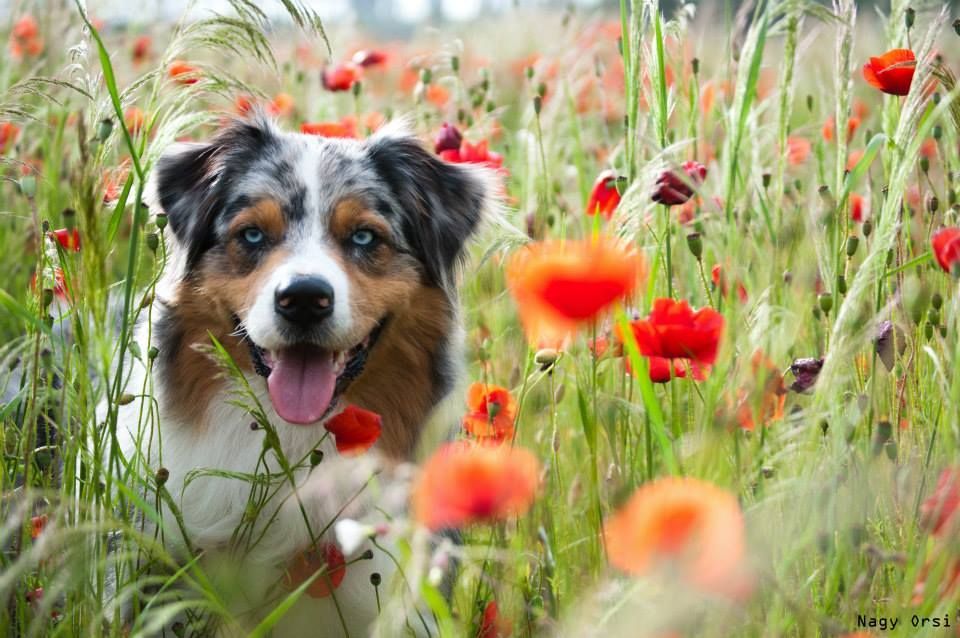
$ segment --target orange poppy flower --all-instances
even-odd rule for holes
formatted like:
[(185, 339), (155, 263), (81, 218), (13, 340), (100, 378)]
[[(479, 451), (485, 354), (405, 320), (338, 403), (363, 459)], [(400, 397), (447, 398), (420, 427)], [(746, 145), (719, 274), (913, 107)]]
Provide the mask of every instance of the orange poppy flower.
[(327, 122), (305, 123), (301, 124), (301, 133), (333, 138), (356, 138), (356, 124), (355, 120), (350, 120), (346, 119), (336, 122)]
[(287, 567), (284, 580), (287, 589), (292, 590), (297, 588), (319, 571), (324, 570), (307, 588), (305, 593), (314, 598), (324, 598), (330, 596), (332, 592), (339, 587), (346, 573), (346, 565), (344, 556), (334, 543), (322, 543), (318, 547), (305, 550), (294, 557)]
[(200, 71), (198, 67), (192, 65), (182, 60), (173, 60), (168, 67), (168, 74), (170, 78), (175, 80), (179, 83), (185, 85), (191, 85), (199, 82), (199, 75)]
[(31, 540), (37, 540), (44, 530), (48, 521), (48, 516), (45, 514), (31, 517)]
[(903, 96), (908, 94), (916, 68), (916, 59), (914, 53), (908, 49), (893, 49), (877, 57), (871, 57), (863, 68), (864, 79), (872, 86), (887, 94)]
[[(722, 296), (726, 297), (728, 290), (726, 279), (723, 275), (721, 264), (715, 264), (711, 270), (711, 282), (719, 289)], [(740, 302), (745, 304), (748, 300), (748, 294), (746, 289), (742, 282), (737, 282), (737, 296)]]
[(248, 115), (256, 105), (256, 99), (250, 95), (244, 94), (238, 94), (234, 100), (234, 106), (235, 110), (239, 115), (244, 116)]
[(448, 103), (450, 96), (449, 90), (438, 84), (431, 84), (426, 87), (424, 95), (426, 100), (438, 108), (443, 108)]
[(433, 531), (449, 528), (460, 528), (476, 523), (497, 521), (524, 514), (531, 506), (538, 489), (540, 464), (532, 453), (522, 448), (505, 446), (488, 446), (459, 442), (446, 444), (437, 450), (424, 465), (412, 494), (412, 508), (415, 519)]
[(334, 435), (337, 451), (344, 455), (361, 454), (371, 448), (380, 437), (382, 429), (382, 420), (379, 414), (349, 404), (343, 411), (326, 422), (324, 426), (327, 431)]
[(812, 146), (808, 139), (797, 137), (787, 137), (787, 150), (788, 162), (792, 165), (798, 165), (804, 163), (808, 158), (811, 152)]
[(755, 402), (751, 401), (750, 392), (742, 388), (738, 393), (738, 401), (736, 411), (737, 420), (741, 428), (751, 431), (755, 429), (755, 416), (763, 426), (783, 418), (785, 401), (787, 392), (783, 382), (783, 377), (776, 365), (764, 356), (763, 351), (757, 350), (751, 358), (751, 365), (753, 376), (762, 382), (762, 396), (755, 412)]
[(487, 603), (481, 616), (480, 625), (477, 634), (477, 638), (509, 638), (512, 634), (512, 625), (508, 618), (504, 618), (499, 612), (497, 602), (492, 600)]
[[(833, 141), (835, 134), (835, 120), (833, 117), (829, 117), (824, 124), (822, 128), (822, 135), (825, 141)], [(860, 125), (860, 119), (856, 117), (849, 117), (847, 124), (847, 143), (851, 140)]]
[(293, 113), (295, 105), (294, 98), (290, 95), (286, 93), (278, 93), (269, 104), (268, 109), (269, 113), (278, 117), (286, 117)]
[(19, 127), (9, 122), (2, 122), (0, 125), (0, 153), (6, 153), (9, 148), (15, 143), (19, 135), (20, 131)]
[(463, 417), (463, 428), (476, 439), (500, 442), (513, 437), (517, 405), (509, 390), (500, 386), (481, 383), (472, 383), (468, 389), (467, 396), (467, 404), (469, 412)]
[(709, 483), (689, 477), (665, 477), (640, 487), (620, 510), (607, 519), (604, 529), (608, 558), (616, 568), (636, 576), (646, 575), (663, 566), (676, 566), (685, 581), (704, 590), (738, 597), (745, 593), (743, 562), (745, 553), (745, 538), (744, 523), (738, 502), (734, 495)]
[(135, 105), (127, 108), (124, 114), (124, 123), (129, 132), (133, 134), (138, 134), (143, 128), (146, 118), (144, 111)]
[(548, 241), (529, 244), (515, 253), (507, 265), (506, 274), (508, 285), (517, 305), (520, 317), (530, 343), (535, 346), (544, 345), (557, 346), (578, 327), (596, 319), (615, 303), (630, 295), (646, 273), (642, 256), (632, 248), (612, 238), (601, 236), (591, 240)]
[(617, 187), (618, 176), (614, 170), (604, 170), (595, 181), (587, 203), (586, 214), (590, 216), (599, 214), (609, 221), (620, 202), (621, 196)]
[(685, 300), (676, 300), (664, 298), (654, 300), (653, 308), (647, 318), (631, 322), (631, 326), (641, 354), (650, 357), (654, 357), (691, 359), (695, 364), (710, 365), (715, 361), (724, 326), (723, 316), (711, 308), (703, 308), (695, 312)]

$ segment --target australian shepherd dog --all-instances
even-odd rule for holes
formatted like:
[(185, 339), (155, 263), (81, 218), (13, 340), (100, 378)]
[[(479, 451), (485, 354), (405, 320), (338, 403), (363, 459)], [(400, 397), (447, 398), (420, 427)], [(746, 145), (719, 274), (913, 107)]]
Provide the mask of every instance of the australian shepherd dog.
[[(138, 338), (144, 356), (126, 384), (128, 394), (147, 397), (120, 407), (117, 433), (127, 464), (121, 480), (132, 483), (134, 472), (147, 477), (162, 523), (151, 528), (167, 549), (183, 561), (196, 557), (225, 589), (231, 620), (220, 623), (216, 633), (236, 635), (254, 627), (296, 592), (301, 582), (291, 578), (290, 566), (311, 550), (333, 543), (333, 522), (348, 513), (355, 518), (401, 512), (405, 498), (391, 493), (392, 470), (382, 473), (375, 488), (370, 476), (411, 459), (422, 430), (457, 384), (462, 340), (454, 278), (467, 241), (490, 206), (490, 177), (484, 169), (447, 163), (437, 158), (401, 127), (389, 126), (366, 140), (334, 139), (281, 131), (263, 115), (230, 122), (207, 143), (176, 143), (156, 162), (149, 191), (151, 212), (167, 216), (168, 264)], [(301, 595), (272, 631), (275, 636), (367, 636), (388, 594), (397, 556), (370, 542), (372, 552), (348, 562), (331, 587), (329, 596)], [(382, 416), (382, 433), (371, 454), (351, 459), (340, 457), (323, 424), (351, 404)], [(390, 631), (426, 634), (423, 619), (402, 621)]]

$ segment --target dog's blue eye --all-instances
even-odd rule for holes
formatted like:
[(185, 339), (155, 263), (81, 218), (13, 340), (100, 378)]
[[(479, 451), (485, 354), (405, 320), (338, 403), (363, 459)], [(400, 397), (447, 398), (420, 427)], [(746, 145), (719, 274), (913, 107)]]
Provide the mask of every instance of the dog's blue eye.
[(359, 229), (352, 234), (351, 241), (355, 246), (365, 247), (371, 245), (375, 239), (375, 235), (372, 231), (365, 229)]
[(260, 229), (253, 227), (244, 230), (243, 234), (243, 238), (245, 242), (251, 245), (258, 245), (264, 242), (265, 237), (264, 233)]

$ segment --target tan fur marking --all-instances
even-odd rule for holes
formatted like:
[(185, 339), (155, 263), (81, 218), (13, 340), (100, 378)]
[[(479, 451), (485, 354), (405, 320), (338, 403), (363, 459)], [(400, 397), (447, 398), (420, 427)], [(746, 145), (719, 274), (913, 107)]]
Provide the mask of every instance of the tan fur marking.
[(251, 371), (252, 367), (248, 347), (234, 335), (233, 315), (241, 315), (252, 305), (255, 295), (265, 279), (289, 254), (282, 250), (275, 250), (254, 270), (243, 276), (236, 276), (238, 271), (227, 256), (203, 263), (195, 285), (185, 282), (180, 286), (172, 311), (183, 334), (178, 351), (172, 354), (171, 368), (168, 374), (172, 394), (178, 398), (172, 405), (180, 419), (198, 429), (206, 428), (205, 411), (224, 382), (216, 362), (206, 350), (211, 344), (208, 332), (219, 341), (242, 370)]
[(451, 309), (446, 296), (438, 289), (421, 286), (410, 295), (410, 301), (402, 311), (393, 313), (391, 320), (371, 352), (363, 373), (351, 385), (345, 394), (346, 401), (379, 413), (383, 420), (383, 430), (380, 441), (381, 449), (393, 458), (406, 460), (414, 451), (420, 430), (434, 403), (433, 363), (443, 341), (451, 331)]
[(229, 226), (229, 233), (232, 237), (243, 229), (253, 226), (261, 229), (271, 240), (278, 241), (283, 237), (286, 227), (286, 222), (282, 208), (279, 203), (271, 199), (261, 199), (251, 206), (242, 210), (234, 217)]
[(378, 233), (382, 237), (390, 237), (390, 227), (381, 216), (365, 207), (360, 200), (353, 198), (342, 199), (335, 207), (330, 220), (330, 230), (332, 235), (340, 241), (345, 241), (351, 233), (360, 228), (368, 228)]

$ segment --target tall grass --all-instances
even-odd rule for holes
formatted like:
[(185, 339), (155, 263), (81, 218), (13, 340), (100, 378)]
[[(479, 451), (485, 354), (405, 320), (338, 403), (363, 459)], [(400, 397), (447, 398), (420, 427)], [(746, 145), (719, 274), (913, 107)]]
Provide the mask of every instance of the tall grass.
[[(326, 93), (298, 41), (318, 60), (340, 60), (370, 40), (345, 28), (327, 34), (307, 4), (283, 2), (292, 24), (273, 25), (255, 2), (233, 0), (229, 12), (167, 25), (142, 25), (157, 50), (141, 67), (128, 60), (132, 40), (141, 28), (100, 27), (83, 3), (44, 10), (20, 6), (10, 22), (33, 9), (46, 42), (43, 56), (0, 60), (0, 119), (22, 129), (2, 161), (0, 370), (0, 626), (9, 636), (155, 635), (180, 614), (218, 618), (228, 630), (266, 637), (306, 588), (294, 589), (253, 625), (233, 616), (227, 594), (191, 544), (186, 560), (170, 551), (181, 530), (160, 523), (180, 506), (148, 458), (124, 459), (117, 449), (117, 411), (153, 391), (125, 386), (135, 359), (150, 367), (157, 354), (130, 339), (136, 322), (147, 321), (168, 254), (162, 220), (144, 205), (144, 189), (158, 154), (177, 138), (210, 136), (238, 92), (266, 100), (280, 91), (292, 94), (297, 111), (280, 119), (283, 126), (370, 112), (408, 114), (425, 140), (448, 120), (505, 154), (507, 210), (481, 237), (462, 283), (469, 378), (510, 387), (519, 404), (515, 443), (532, 449), (545, 465), (540, 497), (527, 517), (467, 530), (462, 546), (438, 545), (411, 525), (400, 543), (401, 586), (377, 588), (385, 614), (377, 635), (402, 635), (413, 596), (423, 598), (441, 635), (476, 635), (489, 600), (496, 600), (514, 635), (838, 636), (856, 630), (858, 615), (941, 618), (955, 607), (956, 592), (946, 590), (954, 553), (939, 551), (919, 522), (917, 509), (960, 446), (960, 306), (957, 285), (929, 256), (929, 236), (939, 226), (957, 224), (960, 89), (950, 84), (960, 65), (948, 5), (918, 5), (915, 27), (905, 28), (906, 3), (896, 0), (884, 16), (842, 0), (830, 6), (793, 0), (745, 3), (721, 31), (721, 9), (704, 3), (668, 16), (657, 3), (621, 0), (618, 14), (521, 10), (462, 28), (420, 33), (411, 43), (391, 45), (391, 67), (366, 77), (356, 95)], [(754, 588), (742, 601), (711, 597), (668, 580), (627, 578), (608, 565), (602, 534), (606, 519), (638, 485), (669, 474), (698, 477), (736, 493), (746, 516)], [(649, 268), (645, 289), (547, 362), (524, 338), (503, 279), (503, 258), (529, 237), (587, 237), (598, 232), (620, 235), (644, 251)], [(665, 385), (651, 383), (635, 340), (628, 336), (622, 357), (592, 351), (589, 341), (613, 335), (664, 295), (718, 308), (727, 322), (720, 356), (705, 380), (678, 377)], [(858, 71), (869, 56), (909, 44), (919, 62), (909, 96), (884, 96), (864, 83)], [(709, 176), (688, 206), (664, 208), (649, 199), (658, 175), (689, 158), (705, 162)], [(802, 357), (824, 357), (811, 392), (787, 392), (783, 414), (768, 410), (768, 381)], [(610, 222), (581, 214), (594, 176), (609, 166), (625, 177), (624, 199)], [(252, 511), (307, 463), (281, 456), (280, 470), (230, 478), (250, 483)], [(207, 344), (268, 437), (273, 428), (223, 349)], [(171, 61), (185, 58), (198, 67), (198, 83), (181, 85), (166, 74)], [(74, 253), (47, 238), (47, 230), (77, 227), (83, 247)], [(892, 366), (877, 353), (876, 330), (887, 320), (894, 324)], [(850, 219), (852, 194), (866, 196), (873, 232)], [(859, 100), (871, 111), (848, 143), (844, 125)], [(139, 417), (144, 440), (156, 431), (158, 408), (148, 399)], [(813, 142), (814, 153), (798, 162), (786, 153), (793, 136)], [(442, 595), (436, 571), (457, 564), (451, 596)], [(430, 85), (453, 88), (446, 103), (428, 100)], [(901, 635), (939, 636), (943, 629), (909, 626)], [(687, 250), (687, 234), (703, 238), (702, 259)], [(250, 522), (235, 538), (253, 544), (260, 529)], [(104, 204), (104, 176), (118, 177), (110, 203)], [(420, 85), (401, 84), (413, 59)], [(834, 118), (834, 140), (821, 142), (821, 127)], [(128, 121), (132, 105), (146, 114), (142, 127)], [(34, 539), (32, 517), (47, 516), (44, 531)], [(55, 292), (57, 268), (69, 284), (64, 296)], [(218, 468), (197, 468), (191, 480), (217, 475)], [(723, 271), (720, 285), (707, 280), (714, 265)], [(929, 301), (935, 292), (945, 301), (935, 314)], [(776, 371), (752, 362), (758, 350)]]

